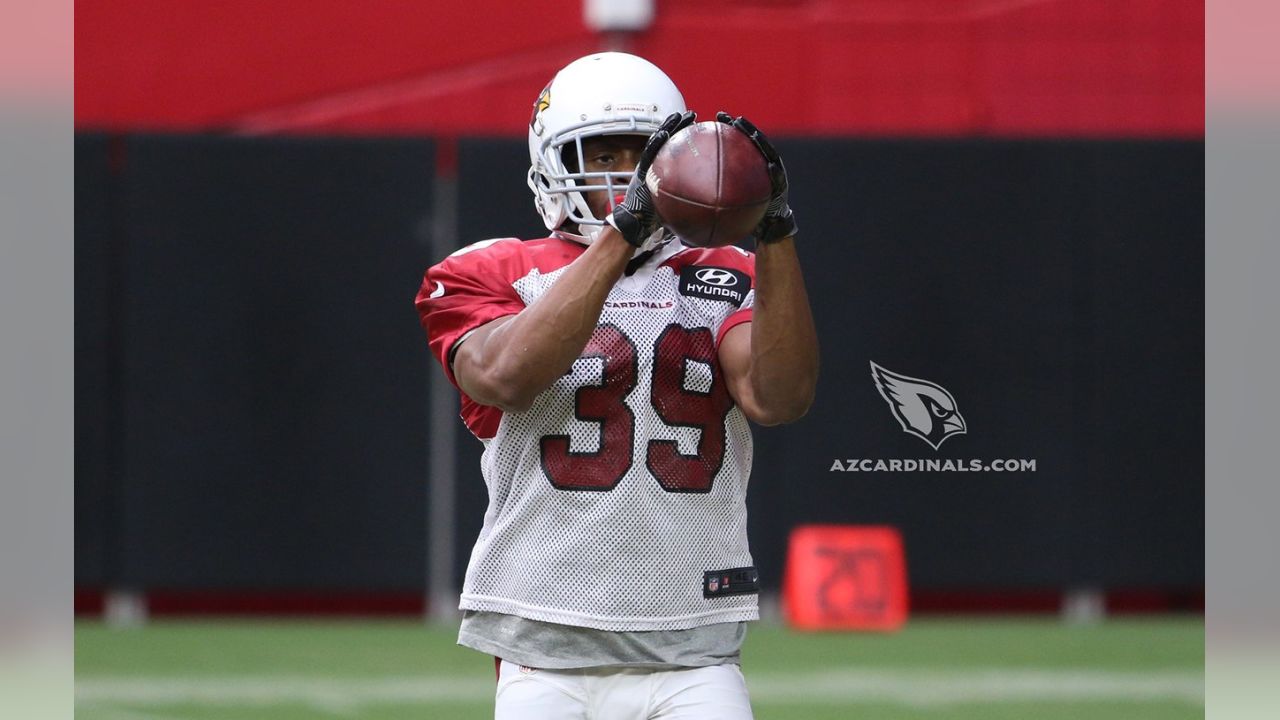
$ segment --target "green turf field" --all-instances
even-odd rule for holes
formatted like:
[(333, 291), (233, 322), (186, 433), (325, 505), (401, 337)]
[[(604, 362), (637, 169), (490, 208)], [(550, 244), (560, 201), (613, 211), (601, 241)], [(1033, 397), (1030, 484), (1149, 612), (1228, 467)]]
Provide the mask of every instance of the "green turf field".
[[(1012, 719), (1169, 720), (1204, 717), (1204, 627), (1202, 617), (1113, 621), (1086, 627), (1066, 626), (1055, 620), (917, 619), (898, 634), (797, 634), (772, 625), (753, 624), (742, 659), (757, 718)], [(454, 645), (454, 630), (410, 622), (156, 622), (142, 629), (114, 630), (93, 622), (76, 624), (76, 717), (80, 720), (130, 720), (354, 718), (366, 720), (484, 718), (492, 716), (493, 663), (490, 658)]]

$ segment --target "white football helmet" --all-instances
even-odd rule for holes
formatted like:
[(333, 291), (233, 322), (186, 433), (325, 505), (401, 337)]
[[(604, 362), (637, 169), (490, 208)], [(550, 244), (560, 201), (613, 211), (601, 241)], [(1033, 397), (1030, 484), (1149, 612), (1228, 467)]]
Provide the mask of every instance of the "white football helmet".
[[(531, 163), (527, 181), (548, 230), (579, 242), (590, 243), (604, 224), (604, 218), (597, 218), (589, 211), (584, 192), (606, 189), (612, 197), (625, 191), (633, 172), (584, 172), (583, 139), (599, 135), (622, 134), (650, 136), (670, 113), (686, 111), (684, 98), (669, 77), (655, 65), (637, 56), (618, 52), (606, 52), (584, 56), (561, 69), (537, 98), (530, 121), (529, 144)], [(577, 153), (572, 173), (565, 163), (565, 152)], [(578, 225), (578, 235), (560, 229), (567, 220)]]

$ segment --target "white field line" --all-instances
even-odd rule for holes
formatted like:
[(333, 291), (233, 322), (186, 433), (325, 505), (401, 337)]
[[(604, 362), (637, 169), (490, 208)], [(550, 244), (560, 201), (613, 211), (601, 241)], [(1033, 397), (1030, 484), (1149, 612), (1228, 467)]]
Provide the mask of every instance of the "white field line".
[[(1171, 671), (1138, 672), (1083, 670), (985, 668), (962, 671), (891, 670), (851, 667), (807, 674), (746, 673), (749, 693), (755, 701), (811, 704), (880, 703), (914, 706), (939, 706), (963, 703), (1020, 702), (1124, 701), (1137, 702), (1168, 701), (1204, 705), (1204, 673)], [(494, 684), (492, 677), (373, 677), (364, 679), (309, 677), (115, 677), (91, 676), (76, 680), (75, 696), (78, 705), (124, 704), (134, 706), (197, 704), (220, 705), (265, 705), (297, 703), (336, 712), (371, 704), (417, 704), (447, 701), (479, 701), (493, 698)]]

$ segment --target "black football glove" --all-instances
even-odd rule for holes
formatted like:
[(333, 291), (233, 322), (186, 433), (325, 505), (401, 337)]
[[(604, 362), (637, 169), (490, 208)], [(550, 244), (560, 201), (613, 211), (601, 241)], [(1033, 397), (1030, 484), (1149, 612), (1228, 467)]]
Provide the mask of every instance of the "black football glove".
[(766, 159), (768, 171), (772, 185), (771, 197), (763, 218), (753, 233), (757, 242), (768, 244), (796, 234), (797, 228), (793, 213), (788, 204), (788, 183), (786, 171), (778, 152), (763, 133), (745, 118), (740, 116), (736, 118), (722, 111), (717, 114), (717, 121), (730, 125), (742, 132), (752, 141)]
[(660, 221), (654, 208), (651, 194), (646, 182), (646, 175), (653, 160), (670, 137), (693, 123), (696, 117), (693, 111), (681, 113), (671, 113), (650, 137), (642, 152), (621, 204), (615, 206), (607, 222), (619, 231), (628, 243), (640, 249), (648, 249), (649, 241), (660, 228)]

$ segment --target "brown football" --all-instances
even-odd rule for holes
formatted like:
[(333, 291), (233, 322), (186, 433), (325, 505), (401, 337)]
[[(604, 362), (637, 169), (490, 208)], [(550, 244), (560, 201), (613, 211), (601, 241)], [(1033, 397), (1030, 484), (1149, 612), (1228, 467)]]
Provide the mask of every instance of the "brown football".
[(764, 157), (747, 136), (728, 124), (709, 121), (690, 125), (669, 139), (656, 155), (646, 178), (657, 213), (663, 224), (688, 244), (701, 247), (714, 247), (737, 243), (748, 237), (763, 217), (771, 192), (771, 184)]

